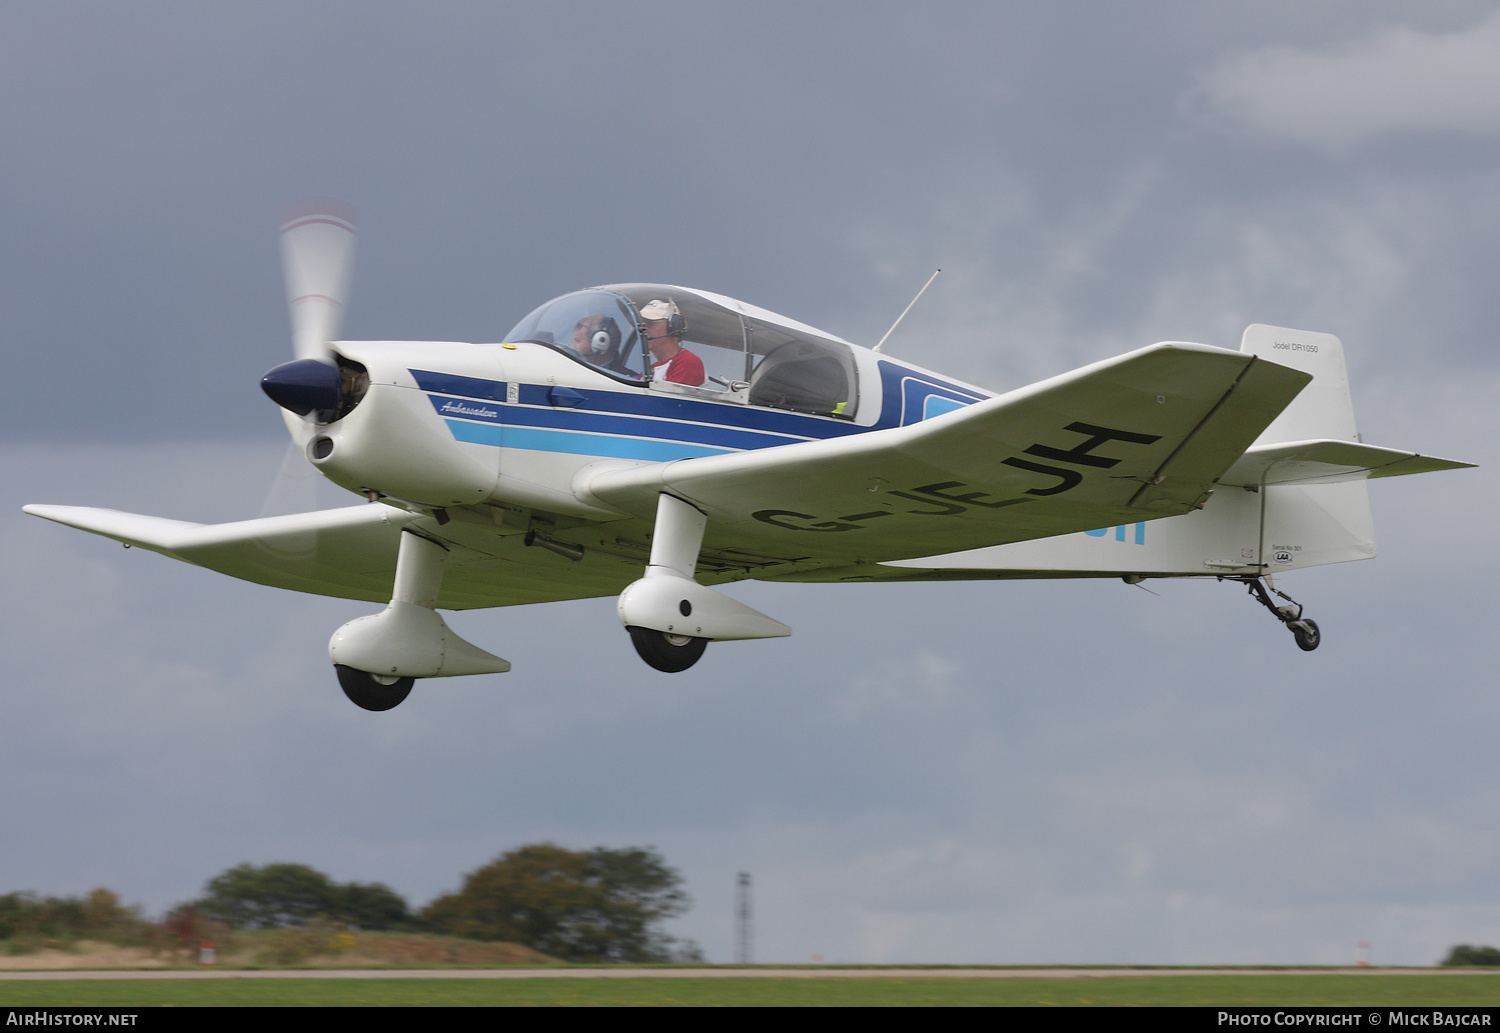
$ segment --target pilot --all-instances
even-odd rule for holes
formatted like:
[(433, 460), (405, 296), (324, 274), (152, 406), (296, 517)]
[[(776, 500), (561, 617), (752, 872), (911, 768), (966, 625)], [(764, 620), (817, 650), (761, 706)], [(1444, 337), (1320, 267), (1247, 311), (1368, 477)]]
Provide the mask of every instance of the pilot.
[(655, 299), (640, 307), (641, 330), (652, 356), (653, 376), (657, 379), (693, 386), (702, 386), (707, 379), (702, 359), (681, 346), (681, 339), (685, 333), (685, 322), (678, 308), (672, 300)]
[(585, 362), (622, 374), (633, 374), (624, 364), (620, 354), (621, 332), (615, 319), (602, 313), (583, 317), (575, 325), (573, 335), (573, 349)]

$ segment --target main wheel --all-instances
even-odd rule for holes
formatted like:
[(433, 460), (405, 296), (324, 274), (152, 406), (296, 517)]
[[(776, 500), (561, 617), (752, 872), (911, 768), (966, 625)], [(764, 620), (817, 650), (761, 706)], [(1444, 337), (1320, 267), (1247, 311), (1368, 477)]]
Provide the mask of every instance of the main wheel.
[(637, 652), (644, 661), (657, 670), (668, 673), (684, 671), (694, 665), (704, 653), (708, 640), (704, 639), (661, 632), (636, 626), (631, 626), (627, 628)]
[(415, 679), (411, 677), (398, 678), (374, 675), (345, 665), (336, 664), (335, 669), (344, 694), (356, 705), (368, 711), (384, 711), (394, 708), (406, 699), (413, 686)]
[(1320, 632), (1317, 623), (1311, 620), (1296, 620), (1288, 623), (1288, 627), (1292, 630), (1297, 644), (1303, 651), (1314, 651), (1321, 642)]

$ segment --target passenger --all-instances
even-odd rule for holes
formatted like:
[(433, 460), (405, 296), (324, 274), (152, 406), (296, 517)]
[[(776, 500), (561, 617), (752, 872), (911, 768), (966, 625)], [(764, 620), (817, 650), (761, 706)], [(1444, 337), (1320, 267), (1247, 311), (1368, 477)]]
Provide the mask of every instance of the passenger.
[(675, 302), (658, 299), (649, 302), (640, 308), (641, 330), (652, 356), (653, 376), (657, 379), (693, 386), (702, 386), (707, 378), (702, 359), (681, 346), (681, 339), (685, 333), (685, 322)]
[(625, 375), (634, 375), (625, 365), (620, 354), (621, 332), (615, 319), (606, 315), (597, 314), (583, 317), (575, 325), (573, 336), (573, 349), (585, 362)]

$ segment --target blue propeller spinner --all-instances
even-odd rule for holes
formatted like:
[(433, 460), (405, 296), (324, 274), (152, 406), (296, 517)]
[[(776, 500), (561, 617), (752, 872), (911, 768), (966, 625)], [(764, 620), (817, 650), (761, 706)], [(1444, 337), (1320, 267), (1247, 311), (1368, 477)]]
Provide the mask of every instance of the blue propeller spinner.
[(261, 388), (276, 404), (299, 416), (305, 417), (312, 413), (332, 415), (339, 408), (341, 393), (341, 375), (337, 365), (316, 359), (298, 359), (277, 366), (264, 375), (261, 381)]

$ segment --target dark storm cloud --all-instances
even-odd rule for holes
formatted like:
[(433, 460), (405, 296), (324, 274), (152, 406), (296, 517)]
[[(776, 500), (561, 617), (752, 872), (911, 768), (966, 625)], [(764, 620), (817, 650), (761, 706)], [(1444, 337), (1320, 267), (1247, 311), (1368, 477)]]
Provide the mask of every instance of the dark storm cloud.
[[(4, 333), (16, 346), (3, 411), (8, 435), (86, 437), (102, 428), (136, 439), (179, 436), (188, 427), (257, 434), (274, 425), (253, 381), (287, 352), (272, 220), (282, 203), (316, 192), (347, 196), (363, 207), (365, 232), (347, 334), (358, 338), (494, 339), (541, 299), (585, 283), (645, 279), (704, 284), (867, 340), (879, 336), (928, 268), (958, 260), (1000, 291), (1055, 261), (1057, 228), (1106, 220), (1124, 182), (1146, 178), (1117, 231), (1062, 289), (1074, 337), (1139, 320), (1153, 270), (1172, 257), (1193, 262), (1216, 243), (1193, 234), (1224, 202), (1284, 209), (1287, 183), (1336, 185), (1365, 171), (1186, 133), (1178, 101), (1217, 60), (1296, 34), (1315, 45), (1349, 32), (1349, 9), (1272, 6), (1249, 13), (1203, 13), (1193, 6), (1070, 4), (1014, 9), (980, 5), (508, 5), (276, 4), (247, 6), (62, 4), (8, 8), (0, 118), (11, 158), (4, 173), (7, 304)], [(984, 222), (993, 198), (1021, 194), (1022, 209), (979, 242), (940, 225), (945, 207), (962, 227)], [(102, 383), (103, 391), (59, 420), (56, 394)], [(858, 243), (874, 236), (899, 271), (880, 279)], [(1422, 19), (1445, 29), (1462, 22), (1469, 5), (1435, 6)], [(936, 288), (931, 308), (963, 310), (970, 298)]]

